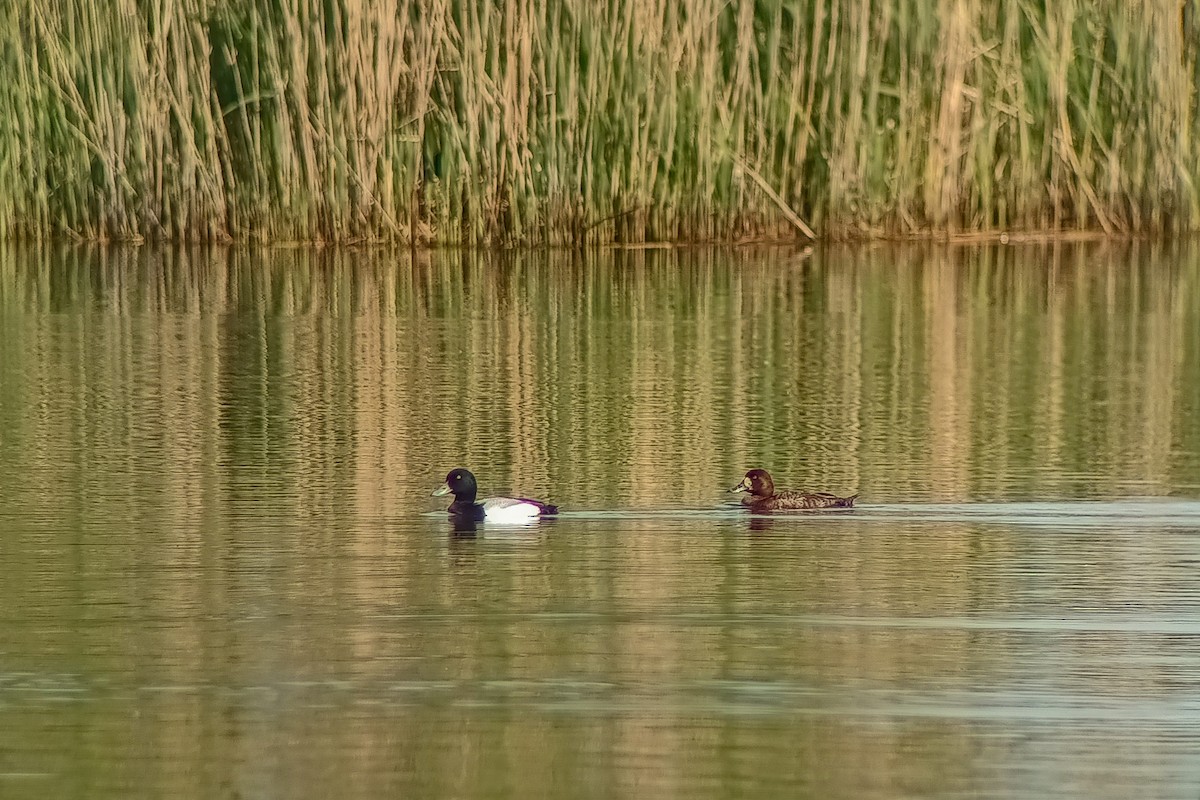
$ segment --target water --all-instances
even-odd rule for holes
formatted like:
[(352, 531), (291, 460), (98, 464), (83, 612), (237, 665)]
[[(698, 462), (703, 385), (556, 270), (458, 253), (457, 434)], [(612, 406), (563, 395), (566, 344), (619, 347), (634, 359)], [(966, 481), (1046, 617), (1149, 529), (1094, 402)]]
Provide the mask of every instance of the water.
[[(450, 797), (1195, 798), (1200, 792), (1200, 249), (1083, 244), (1052, 247), (643, 252), (570, 255), (375, 252), (9, 249), (0, 252), (0, 797)], [(454, 465), (473, 468), (486, 492), (517, 491), (561, 503), (563, 518), (539, 527), (455, 533), (429, 493)], [(862, 494), (852, 514), (755, 518), (721, 504), (748, 466), (768, 466), (782, 485)]]

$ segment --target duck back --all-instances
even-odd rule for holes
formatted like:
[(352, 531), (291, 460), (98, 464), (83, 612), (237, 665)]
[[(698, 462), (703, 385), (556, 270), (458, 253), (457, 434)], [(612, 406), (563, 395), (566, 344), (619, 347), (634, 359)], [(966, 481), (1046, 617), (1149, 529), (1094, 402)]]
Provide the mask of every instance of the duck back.
[(845, 509), (852, 508), (857, 496), (841, 497), (830, 493), (820, 492), (811, 493), (787, 491), (782, 491), (765, 498), (757, 499), (750, 503), (751, 507), (758, 510), (796, 510)]

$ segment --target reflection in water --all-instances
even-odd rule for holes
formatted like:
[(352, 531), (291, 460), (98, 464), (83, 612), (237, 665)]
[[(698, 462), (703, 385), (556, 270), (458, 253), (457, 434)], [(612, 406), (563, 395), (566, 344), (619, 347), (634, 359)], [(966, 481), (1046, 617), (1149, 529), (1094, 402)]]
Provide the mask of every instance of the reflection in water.
[[(1200, 614), (1200, 369), (1200, 250), (1065, 244), (1047, 248), (822, 249), (805, 259), (785, 251), (624, 252), (576, 255), (277, 250), (0, 250), (0, 709), (0, 795), (126, 796), (133, 790), (200, 796), (348, 796), (727, 795), (1099, 797), (1197, 794)], [(563, 518), (528, 530), (455, 529), (428, 492), (455, 463), (472, 465), (486, 495), (518, 489), (562, 504)], [(862, 493), (854, 514), (764, 518), (718, 507), (748, 467), (765, 466), (792, 487)]]
[[(1082, 245), (1049, 249), (934, 249), (821, 251), (804, 261), (774, 251), (752, 259), (718, 251), (591, 255), (421, 254), (413, 264), (407, 251), (116, 251), (8, 252), (0, 276), (7, 370), (24, 376), (3, 395), (5, 414), (37, 442), (131, 458), (146, 437), (170, 449), (178, 491), (198, 485), (203, 464), (294, 461), (287, 496), (328, 507), (348, 502), (373, 513), (393, 513), (450, 463), (478, 464), (484, 484), (553, 491), (572, 507), (706, 505), (750, 465), (764, 465), (794, 486), (861, 492), (870, 501), (1156, 495), (1194, 482), (1200, 426), (1200, 280), (1196, 253)], [(237, 469), (223, 471), (224, 489), (237, 494)], [(24, 475), (36, 464), (5, 466)]]

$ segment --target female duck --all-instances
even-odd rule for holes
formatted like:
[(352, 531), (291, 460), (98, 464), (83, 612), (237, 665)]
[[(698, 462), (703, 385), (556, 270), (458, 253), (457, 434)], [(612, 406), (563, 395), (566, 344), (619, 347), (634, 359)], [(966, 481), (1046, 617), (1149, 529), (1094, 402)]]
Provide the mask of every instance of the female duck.
[(453, 494), (455, 498), (448, 509), (450, 515), (461, 520), (509, 523), (523, 523), (535, 521), (541, 517), (555, 515), (559, 512), (556, 506), (540, 501), (527, 498), (516, 498), (504, 497), (488, 498), (476, 503), (477, 489), (476, 479), (470, 471), (460, 468), (450, 471), (444, 484), (432, 492), (433, 497)]
[(752, 511), (798, 510), (844, 509), (852, 508), (857, 495), (841, 497), (825, 492), (808, 493), (789, 491), (776, 491), (770, 473), (762, 469), (751, 469), (744, 477), (730, 492), (747, 492), (746, 496), (742, 498), (742, 503)]

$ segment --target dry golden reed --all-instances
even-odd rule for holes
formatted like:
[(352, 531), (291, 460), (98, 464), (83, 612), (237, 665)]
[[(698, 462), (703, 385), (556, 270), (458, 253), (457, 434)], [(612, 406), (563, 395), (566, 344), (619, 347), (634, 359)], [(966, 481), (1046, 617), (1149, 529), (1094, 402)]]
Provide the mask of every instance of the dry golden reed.
[(30, 238), (371, 241), (510, 244), (719, 240), (812, 235), (843, 237), (1001, 230), (1099, 230), (1113, 234), (1186, 231), (1200, 226), (1200, 164), (1195, 151), (1199, 29), (1194, 0), (916, 0), (910, 3), (822, 0), (727, 3), (719, 0), (287, 0), (255, 4), (230, 0), (23, 0), (0, 8), (0, 235)]

